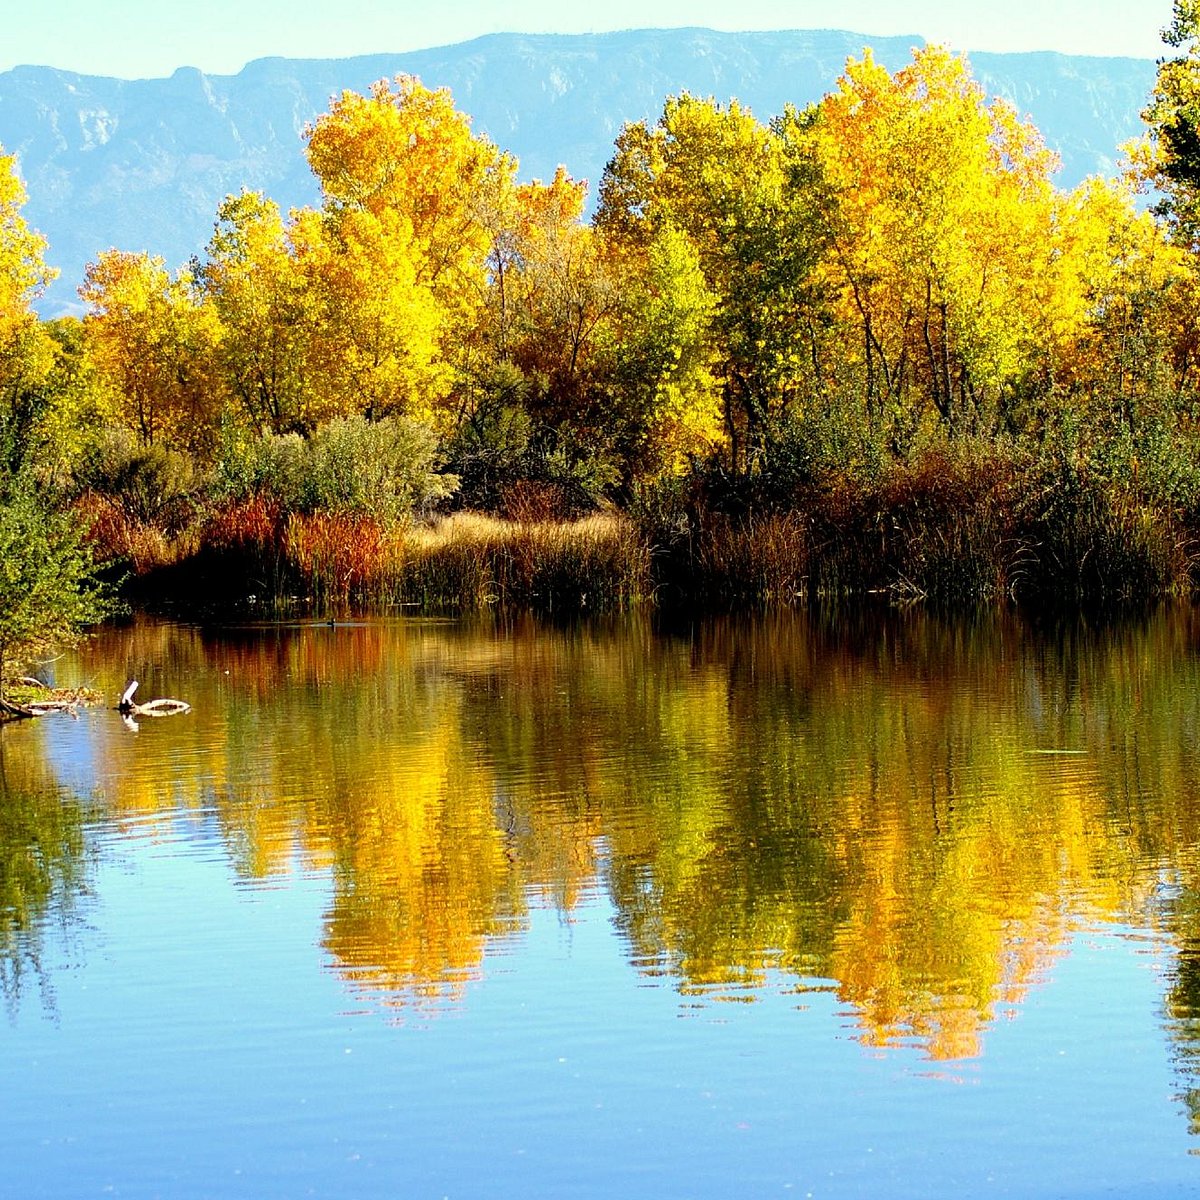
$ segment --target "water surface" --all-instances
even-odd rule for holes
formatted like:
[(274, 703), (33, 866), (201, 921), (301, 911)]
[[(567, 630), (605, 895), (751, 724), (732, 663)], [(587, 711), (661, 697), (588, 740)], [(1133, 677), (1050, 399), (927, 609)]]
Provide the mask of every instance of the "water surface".
[(1200, 1187), (1200, 652), (1200, 617), (1180, 609), (1119, 626), (1037, 629), (1008, 616), (965, 621), (883, 611), (821, 620), (797, 613), (657, 631), (644, 619), (569, 627), (388, 620), (211, 631), (145, 621), (108, 632), (54, 669), (61, 681), (190, 700), (191, 715), (128, 725), (110, 708), (0, 730), (0, 1088), (0, 1197), (924, 1196), (1171, 1196)]

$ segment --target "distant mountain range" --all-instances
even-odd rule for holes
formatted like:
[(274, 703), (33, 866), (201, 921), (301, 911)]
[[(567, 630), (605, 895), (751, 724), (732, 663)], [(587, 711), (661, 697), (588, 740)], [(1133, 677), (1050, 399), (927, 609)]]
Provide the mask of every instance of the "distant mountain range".
[[(243, 186), (263, 190), (286, 208), (315, 201), (317, 192), (303, 155), (301, 132), (344, 88), (364, 92), (374, 80), (411, 72), (431, 86), (448, 86), (476, 129), (519, 157), (522, 178), (550, 178), (559, 162), (595, 188), (623, 122), (658, 116), (666, 95), (684, 90), (726, 101), (734, 96), (764, 121), (791, 102), (802, 106), (830, 90), (849, 56), (859, 56), (867, 44), (890, 70), (904, 66), (921, 37), (883, 38), (832, 30), (732, 34), (692, 28), (571, 36), (495, 35), (435, 50), (331, 60), (262, 59), (233, 76), (208, 76), (185, 66), (166, 79), (127, 81), (24, 66), (0, 74), (0, 146), (18, 154), (30, 196), (25, 216), (51, 240), (50, 260), (63, 271), (41, 307), (50, 314), (71, 309), (85, 263), (106, 247), (151, 251), (176, 267), (206, 244), (219, 199)], [(1068, 187), (1091, 173), (1112, 173), (1119, 144), (1137, 134), (1155, 68), (1149, 60), (1075, 57), (1049, 53), (999, 54), (971, 54), (974, 73), (989, 92), (1007, 97), (1033, 119), (1064, 160), (1060, 181)]]

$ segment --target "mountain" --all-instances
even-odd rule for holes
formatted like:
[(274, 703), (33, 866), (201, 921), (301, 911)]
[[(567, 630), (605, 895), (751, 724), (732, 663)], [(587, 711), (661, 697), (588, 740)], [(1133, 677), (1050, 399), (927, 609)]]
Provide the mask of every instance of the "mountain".
[[(18, 155), (30, 198), (24, 214), (51, 240), (50, 259), (63, 273), (41, 305), (46, 314), (70, 309), (86, 262), (108, 246), (159, 253), (174, 267), (201, 249), (209, 237), (218, 200), (243, 186), (264, 191), (285, 207), (315, 202), (317, 191), (303, 156), (302, 130), (345, 88), (363, 92), (378, 79), (411, 72), (431, 86), (448, 86), (476, 129), (519, 157), (522, 178), (550, 178), (559, 162), (595, 187), (623, 122), (658, 116), (665, 96), (685, 89), (723, 102), (734, 96), (764, 121), (790, 102), (802, 106), (830, 90), (849, 56), (860, 56), (865, 45), (892, 71), (905, 64), (920, 37), (882, 38), (830, 30), (734, 34), (692, 29), (637, 31), (596, 35), (496, 35), (428, 51), (327, 60), (258, 59), (233, 76), (209, 76), (185, 66), (166, 79), (127, 81), (25, 65), (0, 74), (0, 146)], [(1113, 171), (1119, 144), (1139, 132), (1139, 116), (1154, 78), (1154, 63), (1138, 59), (978, 53), (971, 56), (974, 72), (989, 92), (1007, 97), (1033, 119), (1064, 160), (1060, 182), (1069, 186), (1091, 173)]]

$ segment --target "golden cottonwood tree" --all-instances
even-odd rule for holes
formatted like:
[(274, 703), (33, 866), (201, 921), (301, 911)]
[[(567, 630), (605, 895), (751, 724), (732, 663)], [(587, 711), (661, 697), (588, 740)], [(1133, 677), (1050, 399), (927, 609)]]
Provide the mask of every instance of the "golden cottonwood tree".
[(44, 263), (46, 240), (29, 227), (21, 213), (27, 194), (17, 173), (15, 157), (0, 154), (0, 392), (4, 405), (0, 412), (0, 430), (7, 428), (10, 439), (23, 440), (32, 421), (31, 394), (45, 380), (54, 363), (53, 341), (45, 334), (31, 305), (56, 273)]
[[(716, 376), (735, 460), (752, 466), (770, 435), (771, 424), (811, 385), (809, 345), (822, 298), (811, 282), (824, 238), (812, 204), (823, 194), (818, 186), (797, 186), (799, 152), (789, 158), (783, 139), (735, 102), (726, 107), (685, 94), (667, 99), (662, 116), (652, 129), (641, 123), (624, 128), (601, 186), (600, 230), (649, 276), (652, 258), (661, 268), (672, 260), (681, 268), (679, 234), (686, 238), (703, 278), (707, 300), (696, 294), (683, 305), (695, 314), (707, 310), (708, 362), (713, 375), (693, 375), (691, 397), (697, 408), (695, 427), (704, 427), (711, 394), (707, 381)], [(678, 409), (681, 377), (672, 370), (673, 401)], [(697, 357), (678, 345), (678, 359)], [(695, 286), (687, 270), (675, 277)]]
[(587, 411), (593, 403), (596, 378), (601, 373), (607, 326), (617, 300), (597, 238), (583, 220), (586, 188), (560, 168), (549, 185), (537, 181), (517, 188), (512, 218), (514, 266), (509, 268), (504, 304), (509, 314), (506, 353), (531, 383), (532, 404), (542, 416), (555, 423), (587, 419)]
[[(343, 359), (341, 377), (365, 388), (362, 410), (380, 414), (407, 406), (418, 393), (434, 409), (449, 393), (451, 377), (445, 366), (457, 359), (481, 316), (496, 228), (496, 217), (511, 186), (516, 164), (485, 139), (472, 135), (468, 118), (457, 110), (447, 89), (431, 90), (410, 76), (375, 83), (368, 97), (345, 91), (307, 131), (309, 161), (321, 184), (324, 200), (319, 273), (328, 303), (342, 330), (340, 346), (325, 348)], [(306, 247), (314, 264), (318, 240), (309, 236)]]
[(1190, 256), (1179, 244), (1171, 244), (1152, 214), (1137, 209), (1132, 191), (1124, 184), (1092, 178), (1057, 201), (1054, 241), (1057, 253), (1043, 276), (1040, 342), (1052, 349), (1045, 360), (1055, 371), (1054, 385), (1071, 397), (1073, 407), (1085, 402), (1093, 415), (1136, 429), (1149, 408), (1160, 409), (1164, 398), (1183, 396), (1195, 384), (1200, 361), (1194, 318), (1197, 282)]
[(1143, 116), (1149, 126), (1145, 140), (1135, 148), (1133, 166), (1142, 179), (1159, 189), (1158, 212), (1167, 218), (1178, 241), (1194, 250), (1200, 247), (1200, 2), (1196, 0), (1174, 0), (1172, 23), (1162, 31), (1163, 41), (1182, 53), (1159, 61), (1154, 90)]
[(658, 231), (643, 256), (611, 255), (622, 299), (617, 371), (625, 429), (626, 452), (633, 475), (651, 477), (682, 473), (692, 457), (703, 457), (723, 443), (724, 425), (720, 386), (716, 374), (718, 356), (709, 334), (717, 299), (707, 284), (694, 243), (676, 226), (668, 224)]
[(297, 267), (288, 231), (276, 204), (260, 193), (244, 192), (227, 198), (219, 207), (215, 229), (196, 280), (220, 327), (213, 361), (221, 382), (254, 426), (278, 433), (303, 429), (311, 425), (309, 367), (317, 321), (316, 303), (309, 282)]
[(850, 61), (835, 90), (824, 98), (809, 132), (810, 145), (836, 198), (826, 272), (838, 291), (841, 322), (853, 329), (868, 411), (913, 427), (927, 402), (950, 428), (973, 422), (1020, 370), (1030, 350), (1044, 273), (1056, 257), (1054, 189), (1049, 178), (1057, 163), (1037, 132), (1004, 101), (989, 101), (963, 61), (938, 45), (916, 50), (911, 64), (893, 76), (867, 52), (862, 61)]
[(313, 213), (302, 214), (293, 229), (298, 265), (319, 318), (308, 354), (309, 404), (317, 420), (358, 413), (373, 420), (399, 413), (431, 419), (448, 391), (449, 374), (437, 340), (442, 330), (441, 313), (429, 286), (418, 283), (413, 241), (407, 217), (388, 209), (377, 215), (368, 211), (348, 211), (333, 218)]
[(203, 454), (211, 447), (217, 416), (207, 370), (217, 330), (210, 314), (198, 303), (191, 275), (185, 272), (173, 279), (161, 260), (140, 252), (106, 251), (88, 266), (80, 294), (90, 307), (85, 320), (86, 352), (100, 382), (112, 392), (124, 422), (145, 445), (158, 444)]

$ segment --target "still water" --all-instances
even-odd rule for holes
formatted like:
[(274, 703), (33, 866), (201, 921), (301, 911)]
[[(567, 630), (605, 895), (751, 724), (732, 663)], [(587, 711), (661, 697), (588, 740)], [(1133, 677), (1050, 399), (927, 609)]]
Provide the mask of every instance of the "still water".
[(109, 707), (0, 730), (0, 1197), (169, 1197), (1158, 1197), (1200, 1193), (1200, 617), (1173, 609), (1131, 624), (1037, 629), (1008, 615), (963, 622), (884, 611), (821, 620), (797, 613), (660, 631), (643, 619), (568, 627), (392, 620), (208, 630), (145, 621), (107, 632), (52, 668), (61, 683), (91, 683), (113, 700), (136, 677), (142, 698), (183, 697), (193, 713), (129, 726)]

